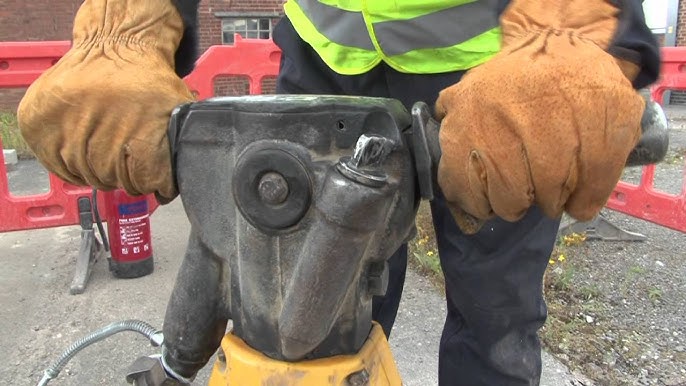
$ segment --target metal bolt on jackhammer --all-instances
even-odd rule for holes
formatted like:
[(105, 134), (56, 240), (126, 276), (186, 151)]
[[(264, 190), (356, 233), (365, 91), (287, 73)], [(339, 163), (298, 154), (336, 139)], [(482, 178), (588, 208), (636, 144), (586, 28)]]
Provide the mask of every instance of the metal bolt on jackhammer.
[(275, 205), (283, 203), (289, 195), (289, 188), (288, 183), (281, 174), (274, 172), (268, 172), (262, 176), (258, 184), (258, 190), (261, 200), (268, 204)]
[(353, 373), (348, 376), (346, 380), (348, 386), (369, 386), (369, 375), (365, 368), (357, 372)]

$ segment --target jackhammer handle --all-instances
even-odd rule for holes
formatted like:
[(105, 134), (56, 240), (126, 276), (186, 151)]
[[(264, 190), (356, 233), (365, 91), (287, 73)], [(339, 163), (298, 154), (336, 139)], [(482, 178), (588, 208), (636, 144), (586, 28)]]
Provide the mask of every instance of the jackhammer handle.
[[(172, 111), (168, 125), (167, 134), (170, 150), (170, 156), (172, 176), (175, 186), (178, 192), (177, 177), (176, 156), (178, 148), (178, 138), (185, 120), (185, 118), (189, 111), (193, 102), (190, 102), (179, 105)], [(160, 200), (161, 196), (157, 198)]]
[[(411, 140), (415, 161), (418, 185), (421, 197), (428, 200), (433, 200), (438, 187), (437, 176), (438, 165), (441, 157), (439, 138), (440, 122), (434, 119), (427, 105), (423, 102), (416, 102), (412, 109), (413, 125), (411, 130), (412, 136)], [(669, 143), (667, 119), (661, 106), (654, 101), (646, 100), (646, 105), (641, 122), (642, 133), (639, 141), (629, 155), (626, 162), (626, 167), (654, 164), (663, 160), (666, 154)], [(464, 229), (476, 234), (486, 221), (474, 217), (465, 212), (458, 215), (462, 222), (460, 226)]]
[(662, 161), (666, 155), (669, 143), (668, 129), (668, 125), (665, 113), (661, 106), (654, 101), (648, 100), (642, 117), (641, 124), (642, 134), (638, 143), (630, 153), (626, 162), (626, 166), (637, 166), (654, 164)]

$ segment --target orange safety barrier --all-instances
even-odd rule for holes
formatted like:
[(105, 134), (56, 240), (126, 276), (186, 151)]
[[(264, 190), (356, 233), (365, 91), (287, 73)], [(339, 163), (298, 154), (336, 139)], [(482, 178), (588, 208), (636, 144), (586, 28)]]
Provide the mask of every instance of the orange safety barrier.
[[(686, 233), (686, 166), (683, 170), (683, 176), (681, 192), (676, 195), (656, 190), (654, 186), (655, 164), (643, 167), (641, 179), (638, 185), (630, 184), (623, 181), (619, 182), (607, 204), (608, 208), (670, 228)], [(686, 75), (684, 71), (686, 64), (686, 47), (662, 47), (662, 62), (661, 77), (651, 88), (651, 98), (659, 103), (663, 104), (664, 93), (669, 90), (686, 91)]]
[(246, 77), (249, 82), (249, 94), (262, 94), (262, 81), (267, 78), (274, 77), (278, 74), (281, 55), (280, 49), (271, 40), (263, 39), (242, 39), (240, 35), (236, 35), (234, 45), (212, 46), (197, 60), (194, 71), (184, 78), (187, 84), (199, 100), (214, 96), (214, 80), (220, 76), (239, 76)]
[[(214, 80), (219, 76), (245, 76), (250, 84), (250, 94), (258, 94), (262, 92), (263, 79), (277, 76), (281, 53), (271, 40), (245, 39), (236, 36), (235, 46), (212, 46), (197, 60), (195, 70), (184, 79), (198, 99), (210, 98), (214, 93)], [(4, 160), (0, 160), (0, 232), (13, 230), (77, 224), (76, 198), (90, 193), (89, 190), (68, 185), (51, 174), (50, 178), (51, 190), (46, 194), (23, 197), (14, 197), (9, 194)], [(681, 232), (686, 232), (686, 174), (681, 193), (677, 195), (656, 191), (653, 185), (655, 165), (643, 167), (643, 173), (639, 186), (620, 181), (607, 204), (607, 207)], [(69, 48), (69, 42), (27, 42), (23, 43), (0, 43), (0, 87), (25, 87), (54, 62)], [(681, 71), (686, 65), (686, 48), (670, 48), (663, 48), (663, 73), (661, 79), (651, 89), (653, 99), (661, 103), (665, 90), (686, 90), (686, 75)]]

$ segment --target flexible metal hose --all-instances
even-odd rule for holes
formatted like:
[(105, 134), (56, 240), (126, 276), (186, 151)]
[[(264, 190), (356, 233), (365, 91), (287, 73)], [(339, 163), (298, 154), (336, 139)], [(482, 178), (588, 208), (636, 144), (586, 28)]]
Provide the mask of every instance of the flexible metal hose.
[(42, 386), (47, 385), (50, 380), (56, 378), (70, 360), (81, 350), (90, 345), (117, 333), (125, 331), (130, 331), (137, 332), (147, 337), (151, 342), (153, 346), (161, 346), (163, 338), (162, 333), (147, 323), (139, 320), (125, 320), (110, 324), (73, 343), (68, 349), (64, 351), (58, 360), (50, 367), (44, 371), (43, 377), (37, 386)]

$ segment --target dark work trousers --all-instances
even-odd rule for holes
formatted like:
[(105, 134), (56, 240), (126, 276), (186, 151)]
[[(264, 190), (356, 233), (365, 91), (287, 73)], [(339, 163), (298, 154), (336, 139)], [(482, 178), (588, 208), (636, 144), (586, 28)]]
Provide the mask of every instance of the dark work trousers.
[[(431, 205), (441, 264), (444, 273), (447, 303), (447, 316), (440, 343), (439, 362), (439, 381), (441, 386), (455, 385), (474, 386), (538, 385), (541, 371), (540, 343), (536, 332), (545, 322), (547, 311), (542, 295), (542, 279), (557, 233), (559, 221), (547, 218), (535, 207), (519, 221), (513, 224), (500, 219), (491, 220), (477, 235), (466, 235), (460, 232), (440, 193)], [(363, 75), (343, 76), (331, 71), (309, 45), (301, 40), (288, 20), (283, 18), (273, 32), (274, 40), (283, 52), (277, 87), (277, 93), (352, 95), (396, 98), (409, 110), (414, 102), (421, 101), (433, 106), (440, 90), (459, 81), (463, 72), (431, 75), (416, 75), (399, 73), (383, 63)], [(390, 282), (386, 297), (374, 299), (372, 316), (381, 324), (388, 336), (395, 318), (403, 288), (407, 263), (407, 246), (403, 245), (390, 259)]]

